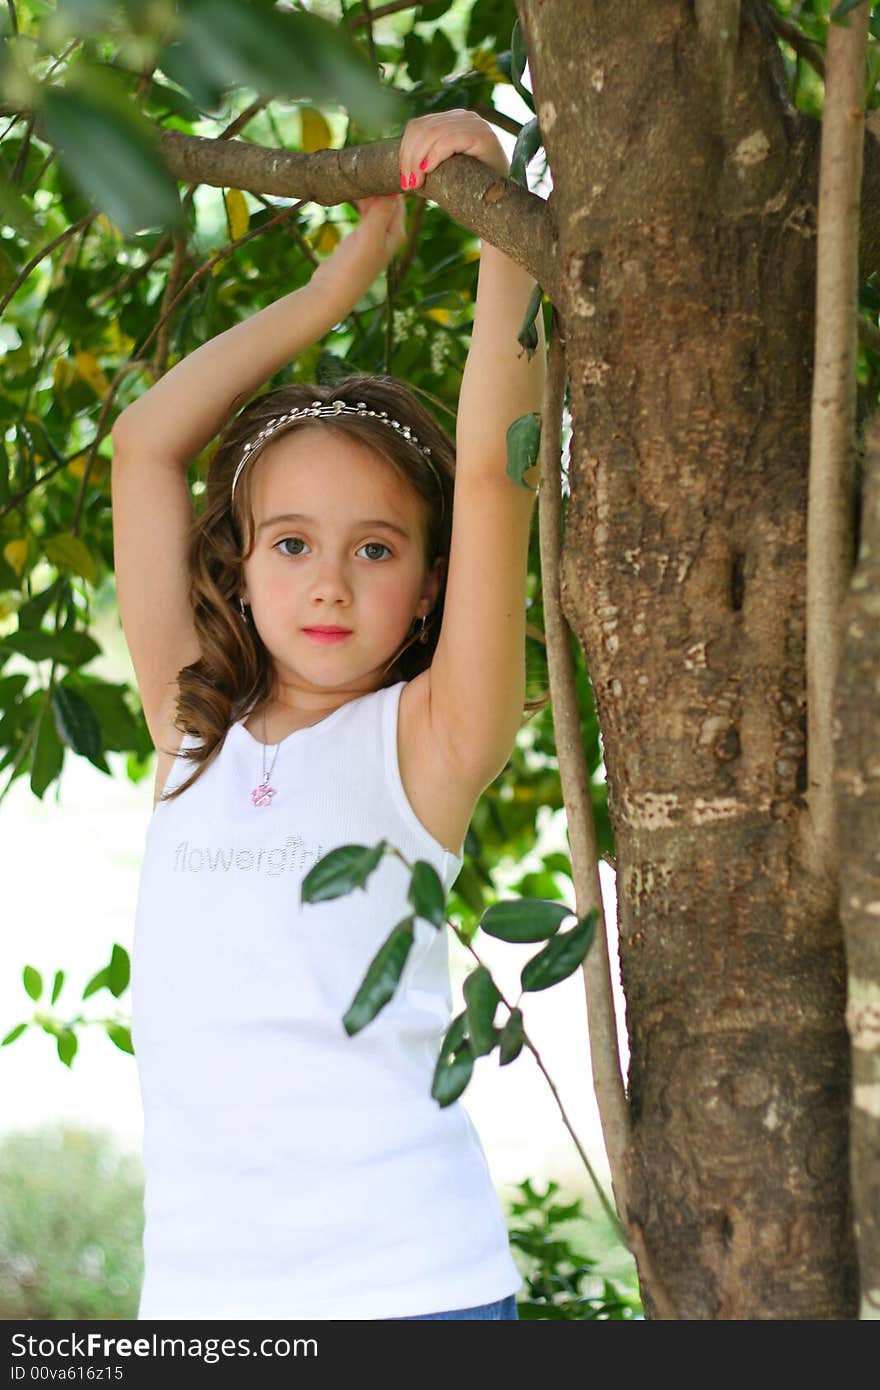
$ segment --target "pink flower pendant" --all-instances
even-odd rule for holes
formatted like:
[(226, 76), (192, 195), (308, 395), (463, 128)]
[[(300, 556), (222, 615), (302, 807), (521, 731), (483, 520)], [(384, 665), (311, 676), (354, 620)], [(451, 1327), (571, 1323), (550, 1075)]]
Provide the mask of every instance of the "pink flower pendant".
[(275, 789), (270, 786), (267, 781), (251, 791), (251, 801), (254, 806), (266, 806), (270, 805), (272, 796), (275, 794)]

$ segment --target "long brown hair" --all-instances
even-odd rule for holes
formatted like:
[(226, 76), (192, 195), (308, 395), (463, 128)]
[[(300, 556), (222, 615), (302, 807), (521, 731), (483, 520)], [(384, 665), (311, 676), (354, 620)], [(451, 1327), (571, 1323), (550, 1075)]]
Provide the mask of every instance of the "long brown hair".
[[(230, 507), (231, 483), (245, 443), (252, 440), (271, 418), (314, 402), (356, 404), (361, 401), (410, 427), (422, 445), (430, 447), (432, 465), (398, 431), (368, 415), (346, 414), (320, 420), (321, 427), (343, 431), (369, 444), (422, 496), (425, 516), (425, 562), (429, 572), (439, 558), (445, 559), (437, 600), (424, 628), (427, 641), (421, 642), (420, 618), (387, 665), (382, 688), (411, 679), (431, 665), (442, 623), (451, 540), (456, 450), (448, 435), (405, 384), (389, 376), (350, 374), (329, 385), (295, 384), (276, 388), (253, 398), (221, 432), (206, 475), (204, 508), (193, 524), (189, 549), (190, 594), (195, 632), (203, 655), (179, 672), (174, 725), (202, 740), (199, 746), (180, 752), (181, 757), (196, 764), (195, 771), (174, 790), (160, 796), (164, 802), (182, 794), (217, 756), (232, 722), (242, 710), (257, 707), (269, 698), (273, 684), (273, 662), (251, 619), (243, 621), (237, 600), (242, 587), (242, 566), (253, 548), (255, 533), (252, 493), (253, 467), (244, 466)], [(529, 710), (546, 705), (546, 698), (526, 705)]]

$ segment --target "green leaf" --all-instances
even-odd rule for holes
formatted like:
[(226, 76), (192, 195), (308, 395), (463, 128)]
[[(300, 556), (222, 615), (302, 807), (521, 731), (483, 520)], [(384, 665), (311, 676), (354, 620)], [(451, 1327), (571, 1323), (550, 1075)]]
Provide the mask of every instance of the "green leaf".
[(117, 998), (121, 995), (128, 986), (130, 981), (130, 962), (129, 953), (120, 945), (114, 943), (111, 953), (111, 959), (107, 969), (107, 985), (111, 993)]
[(472, 1075), (475, 1059), (469, 1040), (463, 1036), (465, 1024), (465, 1015), (460, 1015), (453, 1022), (441, 1046), (432, 1080), (431, 1095), (443, 1107), (452, 1103), (463, 1093)]
[(375, 847), (352, 844), (341, 846), (322, 857), (304, 877), (301, 887), (301, 902), (316, 902), (339, 897), (358, 888), (364, 889), (365, 883), (380, 861), (385, 851), (386, 842), (383, 838)]
[(37, 969), (27, 964), (23, 970), (23, 979), (24, 987), (30, 998), (36, 1002), (41, 998), (43, 987), (43, 982), (41, 974)]
[(510, 33), (517, 13), (513, 0), (476, 0), (471, 9), (465, 39), (467, 47), (474, 47), (483, 43), (487, 38), (503, 39)]
[(540, 416), (535, 412), (520, 417), (509, 426), (506, 437), (507, 449), (507, 475), (512, 481), (531, 491), (530, 485), (523, 482), (524, 475), (536, 464), (540, 446)]
[(97, 642), (86, 633), (70, 629), (57, 632), (20, 630), (3, 638), (0, 642), (0, 651), (16, 652), (34, 661), (51, 660), (61, 665), (69, 667), (84, 665), (102, 652)]
[(59, 997), (63, 984), (66, 973), (62, 970), (57, 970), (54, 979), (50, 1002), (53, 1006)]
[(569, 932), (555, 936), (544, 950), (526, 964), (521, 973), (521, 983), (524, 990), (532, 992), (547, 988), (570, 975), (580, 966), (592, 943), (595, 932), (597, 913), (595, 907)]
[(524, 1044), (523, 1014), (519, 1008), (513, 1008), (502, 1030), (499, 1049), (499, 1065), (506, 1065), (517, 1057), (521, 1051)]
[(830, 21), (834, 23), (839, 23), (841, 19), (866, 2), (866, 0), (842, 0), (830, 13)]
[(175, 228), (182, 224), (183, 216), (176, 184), (161, 161), (153, 128), (139, 112), (123, 89), (92, 70), (89, 74), (89, 93), (72, 89), (46, 88), (42, 103), (42, 117), (48, 135), (67, 173), (93, 206), (102, 211), (128, 235), (149, 227)]
[(527, 57), (518, 16), (512, 29), (510, 53), (511, 57), (510, 74), (512, 83), (519, 94), (529, 107), (534, 111), (534, 100), (533, 95), (523, 84), (521, 79), (525, 69)]
[(72, 571), (94, 585), (97, 581), (97, 561), (82, 540), (68, 533), (62, 533), (43, 540), (42, 545), (43, 550), (50, 562), (58, 568)]
[(30, 783), (31, 789), (35, 796), (41, 797), (47, 788), (58, 776), (63, 765), (64, 753), (64, 746), (59, 737), (54, 721), (49, 715), (49, 711), (44, 707), (39, 714), (36, 738), (33, 748)]
[(477, 924), (488, 935), (507, 942), (520, 943), (546, 940), (554, 935), (565, 918), (574, 915), (571, 909), (562, 904), (544, 899), (520, 897), (495, 903), (486, 910)]
[(132, 1043), (130, 1029), (124, 1025), (114, 1024), (107, 1024), (106, 1029), (107, 1035), (115, 1045), (123, 1051), (128, 1053), (134, 1056), (134, 1049)]
[(509, 178), (524, 187), (527, 187), (526, 172), (526, 167), (542, 144), (542, 138), (537, 117), (533, 117), (523, 125), (517, 137), (510, 163)]
[(414, 939), (414, 917), (410, 916), (397, 924), (374, 957), (358, 990), (342, 1021), (346, 1031), (351, 1036), (368, 1024), (393, 996)]
[(316, 368), (315, 379), (317, 384), (333, 386), (339, 380), (352, 374), (357, 370), (339, 356), (325, 349), (319, 355)]
[(0, 1046), (4, 1046), (10, 1044), (23, 1034), (29, 1025), (26, 1023), (21, 1023), (13, 1028), (0, 1042)]
[(77, 1051), (78, 1041), (76, 1034), (71, 1029), (64, 1027), (57, 1032), (57, 1049), (60, 1060), (69, 1067)]
[(466, 1003), (467, 1027), (475, 1056), (487, 1055), (496, 1044), (494, 1018), (501, 996), (488, 969), (481, 965), (469, 974), (463, 985), (463, 993)]
[(76, 690), (64, 685), (58, 685), (52, 688), (51, 699), (58, 736), (76, 753), (91, 759), (100, 757), (102, 747), (100, 725), (90, 705)]
[(416, 915), (431, 923), (438, 928), (444, 927), (446, 920), (446, 897), (442, 882), (433, 866), (425, 860), (416, 860), (413, 866), (408, 895), (408, 900), (414, 908)]
[(84, 1000), (89, 997), (103, 987), (109, 987), (109, 967), (104, 967), (92, 976), (83, 989), (82, 998)]
[(344, 29), (309, 13), (278, 12), (272, 0), (190, 0), (184, 14), (184, 28), (180, 41), (169, 46), (160, 57), (160, 69), (209, 108), (215, 108), (222, 93), (241, 85), (268, 99), (278, 97), (346, 107), (361, 124), (373, 130), (403, 119), (408, 108), (406, 97), (381, 84), (372, 66)]
[(537, 348), (538, 338), (536, 323), (542, 300), (543, 292), (540, 285), (536, 284), (531, 294), (520, 330), (518, 334), (518, 341), (526, 352), (529, 360)]

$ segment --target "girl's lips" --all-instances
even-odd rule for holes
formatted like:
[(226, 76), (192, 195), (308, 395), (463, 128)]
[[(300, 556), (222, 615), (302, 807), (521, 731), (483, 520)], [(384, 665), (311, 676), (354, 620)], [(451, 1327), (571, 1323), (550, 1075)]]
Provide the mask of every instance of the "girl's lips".
[(338, 642), (352, 634), (349, 630), (342, 630), (330, 631), (318, 629), (311, 629), (307, 628), (303, 630), (308, 637), (318, 641), (327, 643)]

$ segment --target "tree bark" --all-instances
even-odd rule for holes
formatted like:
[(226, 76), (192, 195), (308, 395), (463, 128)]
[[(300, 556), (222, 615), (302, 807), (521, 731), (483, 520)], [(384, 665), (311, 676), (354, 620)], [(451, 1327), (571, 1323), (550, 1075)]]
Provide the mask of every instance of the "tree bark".
[(553, 176), (559, 293), (572, 407), (570, 488), (562, 580), (564, 611), (585, 652), (601, 723), (618, 870), (619, 939), (630, 1048), (630, 1219), (638, 1222), (660, 1280), (682, 1318), (850, 1318), (857, 1313), (857, 1282), (848, 1175), (849, 1054), (845, 1018), (846, 969), (835, 885), (814, 875), (806, 852), (805, 575), (810, 403), (815, 290), (817, 139), (790, 104), (779, 50), (760, 3), (567, 4), (567, 0), (520, 0), (536, 106)]
[(838, 795), (838, 824), (841, 864), (841, 913), (845, 931), (848, 971), (847, 1020), (852, 1048), (853, 1091), (851, 1117), (852, 1175), (861, 1279), (861, 1318), (880, 1319), (880, 930), (880, 856), (877, 849), (880, 820), (880, 700), (877, 693), (880, 668), (880, 414), (874, 414), (866, 430), (863, 520), (858, 562), (844, 609), (844, 634), (841, 671), (835, 707), (836, 753), (835, 781)]

